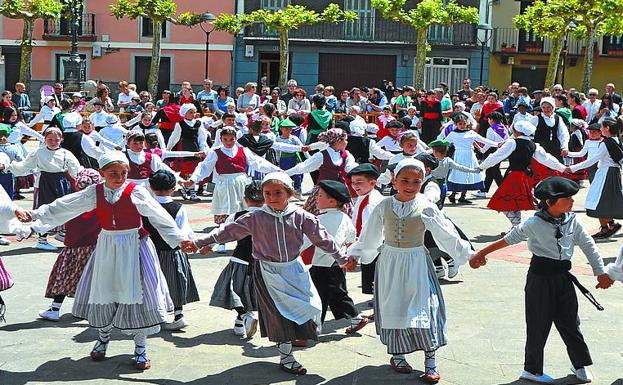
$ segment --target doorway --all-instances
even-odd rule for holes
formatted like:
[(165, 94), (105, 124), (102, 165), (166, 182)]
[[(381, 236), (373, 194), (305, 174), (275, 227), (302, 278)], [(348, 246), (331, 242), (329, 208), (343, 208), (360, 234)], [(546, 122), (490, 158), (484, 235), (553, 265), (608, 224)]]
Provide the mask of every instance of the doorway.
[(518, 82), (521, 86), (526, 87), (530, 90), (543, 89), (545, 83), (546, 73), (546, 68), (534, 66), (535, 67), (513, 67), (512, 69), (511, 82)]
[(268, 86), (272, 88), (278, 86), (279, 78), (279, 71), (280, 61), (278, 53), (273, 53), (261, 52), (260, 55), (258, 78), (259, 76), (258, 83), (261, 86)]
[[(134, 63), (134, 71), (135, 77), (134, 81), (139, 91), (143, 90), (147, 90), (147, 83), (149, 75), (149, 70), (151, 62), (151, 56), (136, 56)], [(158, 95), (152, 95), (153, 99), (158, 99), (162, 92), (167, 89), (170, 89), (171, 75), (171, 57), (160, 56), (160, 60), (158, 90)]]

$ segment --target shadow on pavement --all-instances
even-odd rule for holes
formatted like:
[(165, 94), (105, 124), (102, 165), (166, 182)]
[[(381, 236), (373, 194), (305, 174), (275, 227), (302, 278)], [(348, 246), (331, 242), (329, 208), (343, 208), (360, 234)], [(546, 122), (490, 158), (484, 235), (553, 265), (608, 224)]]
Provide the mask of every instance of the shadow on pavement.
[(61, 317), (60, 321), (56, 322), (47, 321), (42, 319), (36, 319), (32, 321), (22, 323), (10, 324), (0, 327), (0, 331), (14, 331), (33, 329), (56, 328), (69, 328), (78, 327), (87, 328), (90, 326), (86, 323), (79, 323), (83, 320), (73, 317), (69, 312)]
[(481, 243), (486, 243), (495, 241), (499, 240), (503, 238), (503, 235), (499, 234), (494, 234), (496, 235), (479, 235), (471, 239), (472, 242)]
[(17, 249), (9, 250), (3, 253), (3, 257), (7, 257), (24, 255), (35, 254), (48, 253), (57, 254), (64, 248), (59, 246), (57, 251), (50, 251), (48, 252), (37, 249), (33, 247), (25, 247)]
[(418, 370), (414, 370), (411, 374), (401, 374), (394, 372), (389, 365), (377, 366), (366, 366), (344, 375), (330, 380), (323, 385), (348, 385), (361, 383), (372, 384), (394, 385), (415, 384), (423, 384), (427, 383), (418, 378), (424, 373)]
[[(564, 377), (553, 380), (552, 384), (557, 385), (561, 385), (582, 384), (574, 375), (571, 374)], [(509, 383), (500, 383), (495, 385), (532, 385), (536, 383), (526, 380), (518, 379)], [(611, 385), (620, 385), (615, 382), (615, 383)]]

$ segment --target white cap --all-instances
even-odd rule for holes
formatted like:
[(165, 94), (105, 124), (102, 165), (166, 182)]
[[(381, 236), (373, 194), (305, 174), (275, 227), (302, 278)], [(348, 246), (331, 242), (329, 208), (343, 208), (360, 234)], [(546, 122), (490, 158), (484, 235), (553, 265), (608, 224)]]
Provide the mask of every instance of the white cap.
[(293, 188), (293, 182), (290, 176), (283, 172), (272, 172), (265, 175), (262, 181), (262, 185), (270, 181), (279, 181), (283, 183), (290, 188)]
[(543, 97), (540, 102), (540, 106), (541, 106), (545, 103), (547, 103), (551, 105), (551, 106), (555, 108), (556, 107), (555, 100), (553, 97)]
[(352, 110), (356, 112), (357, 114), (361, 113), (361, 108), (358, 106), (351, 106), (349, 109), (349, 111)]
[(454, 106), (456, 107), (460, 107), (464, 109), (466, 108), (465, 103), (461, 102), (456, 102)]
[(50, 101), (54, 100), (54, 97), (51, 95), (47, 96), (43, 99), (43, 104), (47, 104)]
[(570, 123), (574, 126), (583, 128), (588, 126), (587, 122), (581, 119), (579, 119), (573, 118), (575, 119), (571, 119)]
[(179, 113), (181, 117), (185, 117), (186, 113), (190, 111), (191, 110), (197, 111), (197, 109), (195, 105), (190, 103), (185, 103), (187, 104), (183, 104), (180, 108)]
[(394, 175), (398, 175), (398, 174), (402, 168), (407, 167), (413, 167), (418, 169), (423, 175), (426, 173), (424, 164), (420, 161), (416, 159), (412, 158), (406, 158), (402, 160), (396, 165), (396, 166), (394, 170)]
[(368, 123), (366, 127), (365, 131), (369, 133), (376, 134), (379, 130), (379, 128), (377, 124), (373, 123)]
[(115, 115), (109, 114), (106, 117), (105, 121), (107, 125), (111, 126), (117, 123), (118, 123), (118, 119)]
[(108, 151), (103, 154), (99, 159), (98, 163), (101, 170), (107, 165), (114, 162), (119, 162), (123, 163), (127, 165), (129, 164), (127, 156), (123, 152), (114, 150), (116, 151)]
[(349, 130), (350, 128), (350, 134), (357, 137), (361, 137), (364, 136), (367, 125), (366, 123), (361, 121), (362, 120), (354, 120), (354, 121), (350, 123)]
[(536, 129), (536, 128), (531, 122), (524, 120), (514, 123), (513, 128), (514, 130), (522, 133), (527, 136), (531, 136), (535, 133)]
[(82, 123), (83, 118), (80, 114), (75, 112), (72, 112), (67, 114), (63, 117), (62, 124), (65, 129), (70, 128), (75, 128)]
[(72, 94), (72, 98), (75, 97), (77, 97), (82, 98), (82, 94), (80, 92), (76, 92)]
[(247, 125), (248, 123), (248, 119), (245, 114), (236, 114), (235, 121), (235, 126), (238, 127), (243, 127)]

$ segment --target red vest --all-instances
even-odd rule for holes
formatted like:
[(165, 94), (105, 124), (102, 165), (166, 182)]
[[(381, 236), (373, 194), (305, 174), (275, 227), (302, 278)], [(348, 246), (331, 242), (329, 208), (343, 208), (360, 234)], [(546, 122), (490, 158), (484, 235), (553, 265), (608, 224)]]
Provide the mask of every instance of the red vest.
[(223, 152), (220, 148), (216, 149), (217, 159), (215, 167), (218, 174), (220, 175), (242, 173), (246, 173), (247, 167), (247, 161), (246, 156), (244, 153), (244, 147), (238, 147), (238, 151), (234, 157), (230, 157)]
[(98, 236), (101, 230), (101, 227), (95, 210), (84, 213), (69, 221), (65, 225), (65, 231), (66, 229), (64, 244), (67, 247), (76, 247), (91, 246), (96, 244)]
[(131, 200), (131, 193), (137, 185), (134, 183), (130, 182), (123, 191), (119, 200), (112, 204), (105, 199), (103, 183), (96, 185), (96, 194), (97, 198), (96, 209), (97, 216), (102, 229), (118, 231), (121, 230), (127, 230), (139, 228), (139, 232), (142, 239), (147, 233), (142, 227), (142, 218), (136, 207)]
[(129, 163), (129, 167), (128, 178), (137, 180), (140, 179), (146, 179), (150, 177), (153, 171), (151, 168), (151, 164), (152, 154), (149, 152), (144, 151), (145, 155), (145, 160), (143, 164), (137, 164), (132, 161), (127, 153), (125, 154), (128, 158)]
[(317, 181), (328, 180), (332, 180), (339, 181), (344, 183), (346, 180), (346, 175), (345, 168), (347, 156), (348, 155), (346, 151), (341, 151), (340, 154), (342, 161), (341, 166), (336, 166), (333, 162), (327, 150), (322, 151), (323, 157), (323, 162), (319, 170)]

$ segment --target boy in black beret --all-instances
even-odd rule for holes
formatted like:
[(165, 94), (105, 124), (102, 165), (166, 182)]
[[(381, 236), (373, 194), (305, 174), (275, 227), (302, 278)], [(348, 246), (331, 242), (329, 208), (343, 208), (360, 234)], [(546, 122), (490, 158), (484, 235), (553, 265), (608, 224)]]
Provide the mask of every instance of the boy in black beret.
[[(322, 301), (322, 312), (321, 319), (323, 323), (329, 306), (336, 320), (346, 318), (350, 319), (350, 326), (346, 330), (346, 334), (353, 334), (368, 324), (369, 320), (361, 315), (355, 306), (353, 301), (348, 295), (345, 274), (330, 254), (327, 254), (317, 248), (314, 253), (310, 273), (312, 279)], [(342, 212), (342, 207), (351, 200), (348, 188), (341, 182), (330, 180), (319, 181), (319, 190), (317, 206), (320, 211), (318, 217), (319, 221), (333, 237), (337, 245), (345, 248), (349, 244), (354, 242), (356, 238), (356, 231), (349, 216)], [(311, 243), (306, 239), (303, 248), (307, 248)], [(354, 265), (349, 268), (354, 270)]]
[(604, 310), (570, 272), (574, 246), (578, 245), (586, 256), (598, 281), (597, 288), (607, 289), (613, 282), (606, 273), (603, 261), (593, 240), (572, 211), (574, 201), (573, 197), (579, 190), (578, 184), (566, 178), (555, 176), (544, 180), (535, 187), (534, 196), (540, 201), (539, 206), (540, 210), (535, 215), (511, 230), (503, 239), (490, 244), (476, 253), (470, 263), (474, 269), (486, 264), (486, 255), (511, 245), (528, 240), (528, 249), (533, 253), (525, 287), (525, 301), (527, 332), (524, 367), (520, 378), (543, 383), (553, 382), (552, 378), (543, 372), (543, 351), (553, 322), (566, 346), (573, 367), (572, 371), (581, 382), (590, 382), (593, 378), (586, 366), (592, 365), (592, 359), (579, 327), (578, 304), (575, 290), (575, 286), (600, 310)]

